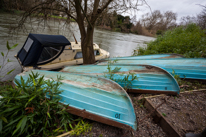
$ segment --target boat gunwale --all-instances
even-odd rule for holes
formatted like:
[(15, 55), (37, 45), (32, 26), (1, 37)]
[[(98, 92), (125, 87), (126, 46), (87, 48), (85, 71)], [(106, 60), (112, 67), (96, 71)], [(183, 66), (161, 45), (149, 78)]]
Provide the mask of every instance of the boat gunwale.
[(67, 112), (72, 113), (70, 114), (78, 115), (78, 116), (86, 118), (92, 120), (102, 123), (116, 127), (129, 130), (132, 131), (134, 131), (134, 129), (130, 126), (126, 124), (121, 123), (105, 117), (98, 115), (92, 113), (87, 111), (84, 108), (83, 110), (73, 107), (69, 106), (65, 109), (67, 109)]
[[(178, 59), (176, 58), (169, 57), (173, 55), (175, 56), (175, 55), (180, 57), (181, 58), (186, 58), (186, 57), (180, 54), (174, 53), (163, 53), (161, 54), (150, 54), (149, 56), (152, 55), (150, 56), (159, 55), (170, 55), (168, 57), (164, 57), (152, 58), (150, 59)], [(134, 57), (135, 58), (136, 57), (140, 57), (141, 56), (142, 57), (147, 56), (149, 55), (141, 55), (137, 56), (131, 56), (117, 57), (109, 58), (109, 59), (113, 60), (117, 59), (118, 61), (118, 57), (120, 60), (129, 60), (131, 59), (123, 59), (126, 58), (131, 58), (132, 59)], [(148, 59), (144, 58), (143, 59), (139, 58), (141, 59), (134, 59), (136, 60), (148, 60), (149, 58)]]
[(161, 90), (163, 91), (159, 90), (151, 90), (137, 89), (127, 89), (127, 92), (130, 93), (142, 93), (147, 94), (145, 93), (150, 94), (165, 94), (174, 95), (178, 95), (179, 93), (172, 91), (165, 91)]

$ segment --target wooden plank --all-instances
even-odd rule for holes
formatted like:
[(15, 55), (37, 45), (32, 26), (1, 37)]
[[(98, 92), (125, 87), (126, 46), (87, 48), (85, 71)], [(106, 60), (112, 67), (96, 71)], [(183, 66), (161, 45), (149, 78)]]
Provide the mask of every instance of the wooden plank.
[(169, 137), (181, 137), (181, 135), (177, 132), (179, 131), (176, 131), (172, 125), (163, 117), (165, 116), (161, 116), (163, 115), (157, 110), (154, 111), (155, 107), (153, 105), (149, 99), (147, 98), (145, 98), (145, 102), (144, 105), (150, 112), (153, 111), (152, 116), (154, 118), (154, 122), (157, 123), (159, 123), (163, 130), (168, 136)]

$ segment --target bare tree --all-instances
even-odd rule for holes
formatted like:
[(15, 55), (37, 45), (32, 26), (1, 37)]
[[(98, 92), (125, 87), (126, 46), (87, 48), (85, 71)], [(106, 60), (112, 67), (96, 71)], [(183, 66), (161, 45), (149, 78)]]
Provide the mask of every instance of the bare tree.
[(161, 20), (162, 16), (161, 12), (159, 10), (155, 10), (155, 11), (150, 14), (151, 13), (147, 13), (143, 15), (141, 21), (144, 27), (151, 32), (152, 28), (153, 30)]
[(141, 23), (150, 33), (156, 33), (157, 29), (158, 30), (164, 31), (173, 26), (175, 26), (177, 17), (177, 14), (172, 12), (173, 11), (166, 11), (166, 12), (162, 14), (159, 10), (155, 10), (155, 11), (150, 14), (151, 13), (146, 13), (146, 14), (142, 16)]
[(164, 31), (171, 27), (175, 26), (177, 17), (177, 14), (172, 12), (173, 11), (166, 11), (163, 15), (161, 21), (160, 20), (161, 25), (159, 29), (161, 30), (165, 30)]
[(30, 8), (31, 3), (35, 2), (37, 0), (28, 0), (30, 1), (26, 0), (0, 0), (0, 5), (1, 3), (0, 8), (2, 6), (4, 9), (9, 10), (14, 10), (12, 9), (21, 10), (25, 10), (31, 8), (31, 6)]
[(199, 14), (197, 16), (197, 23), (202, 29), (206, 29), (206, 4), (205, 6), (201, 5), (199, 5), (203, 7), (203, 11)]
[(140, 21), (139, 21), (133, 26), (132, 26), (131, 30), (133, 33), (140, 34), (140, 35), (143, 34), (142, 31), (142, 27), (140, 23)]
[(192, 23), (196, 23), (197, 22), (197, 18), (194, 16), (188, 16), (190, 15), (182, 17), (181, 18), (180, 26), (181, 25), (185, 26)]
[(48, 17), (52, 14), (62, 12), (66, 14), (68, 18), (67, 17), (66, 24), (70, 23), (70, 18), (76, 21), (79, 27), (81, 38), (81, 45), (83, 56), (83, 63), (86, 64), (91, 64), (95, 62), (95, 60), (93, 48), (93, 36), (95, 23), (96, 21), (105, 10), (109, 10), (112, 11), (116, 10), (120, 14), (124, 12), (128, 12), (130, 10), (137, 11), (139, 6), (143, 4), (144, 4), (144, 0), (135, 1), (129, 0), (75, 0), (34, 0), (36, 1), (32, 3), (33, 6), (25, 12), (21, 19), (19, 23), (18, 28), (23, 28), (26, 21), (28, 19), (34, 16), (39, 17), (41, 14), (41, 18), (45, 21), (49, 19)]

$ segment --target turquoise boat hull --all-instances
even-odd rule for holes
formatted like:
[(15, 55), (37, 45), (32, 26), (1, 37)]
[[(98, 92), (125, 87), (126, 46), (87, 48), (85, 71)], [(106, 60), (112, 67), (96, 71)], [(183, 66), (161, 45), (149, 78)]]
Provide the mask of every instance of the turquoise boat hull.
[[(142, 60), (136, 59), (118, 59), (114, 65), (130, 65), (130, 64), (134, 65), (138, 65), (142, 64), (147, 65), (152, 65), (157, 66), (167, 71), (172, 74), (175, 73), (175, 74), (180, 76), (180, 78), (193, 79), (202, 80), (206, 80), (206, 59), (204, 58), (175, 58), (171, 59), (140, 59)], [(108, 61), (104, 61), (106, 62), (101, 62), (96, 65), (103, 65), (103, 66), (108, 64)]]
[[(114, 73), (113, 77), (114, 81), (115, 81), (124, 88), (125, 88), (129, 89), (126, 91), (130, 92), (143, 93), (173, 94), (179, 94), (180, 90), (178, 83), (176, 81), (172, 75), (166, 71), (160, 68), (154, 66), (140, 65), (114, 65), (110, 64), (110, 70), (114, 70), (117, 66), (120, 70)], [(76, 73), (84, 75), (90, 75), (109, 78), (111, 76), (108, 72), (108, 66), (104, 65), (82, 65), (78, 66), (71, 66), (65, 67), (62, 71), (62, 72), (71, 73)], [(132, 75), (129, 75), (128, 80), (129, 81), (122, 81), (127, 75), (132, 73), (133, 74), (138, 78), (134, 80), (132, 80)]]
[[(65, 73), (61, 72), (57, 72), (38, 70), (33, 70), (34, 73), (39, 73), (41, 77), (43, 74), (45, 80), (51, 79), (56, 80), (57, 76), (62, 76), (64, 80), (61, 80), (62, 84), (59, 89), (63, 91), (60, 95), (61, 99), (62, 98), (60, 102), (66, 105), (69, 105), (68, 110), (70, 113), (84, 117), (90, 119), (114, 126), (116, 127), (136, 130), (137, 128), (136, 116), (134, 110), (132, 102), (130, 98), (124, 89), (116, 83), (108, 79), (91, 76), (86, 76), (82, 75)], [(25, 72), (21, 73), (14, 78), (21, 83), (20, 79), (22, 76), (25, 81), (31, 72)]]
[(133, 56), (122, 57), (118, 57), (110, 58), (110, 60), (115, 60), (118, 59), (116, 60), (121, 59), (164, 59), (168, 58), (166, 59), (171, 58), (184, 58), (184, 56), (179, 54), (172, 53), (170, 54), (157, 54), (147, 55)]

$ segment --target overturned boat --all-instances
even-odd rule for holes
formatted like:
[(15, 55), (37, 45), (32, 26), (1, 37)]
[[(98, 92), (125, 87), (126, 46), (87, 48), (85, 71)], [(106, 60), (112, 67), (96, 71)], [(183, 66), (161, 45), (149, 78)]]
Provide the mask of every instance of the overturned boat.
[(121, 59), (119, 60), (124, 59), (167, 59), (172, 58), (170, 59), (177, 58), (184, 58), (184, 56), (179, 54), (173, 53), (168, 53), (166, 54), (157, 54), (147, 55), (133, 56), (119, 57), (110, 58), (110, 60), (116, 60)]
[[(117, 127), (132, 130), (136, 130), (137, 128), (136, 116), (134, 110), (132, 102), (125, 90), (115, 82), (108, 79), (91, 76), (87, 76), (75, 74), (59, 72), (40, 70), (33, 70), (33, 73), (37, 73), (42, 77), (44, 74), (44, 79), (47, 80), (49, 79), (56, 80), (58, 76), (62, 76), (64, 80), (61, 80), (62, 84), (61, 83), (60, 88), (63, 92), (58, 95), (62, 98), (60, 102), (66, 105), (69, 105), (68, 112), (86, 118)], [(19, 74), (14, 78), (21, 84), (21, 76), (25, 80), (27, 80), (31, 71), (27, 71)]]
[[(141, 64), (148, 65), (152, 65), (157, 66), (165, 70), (174, 75), (179, 75), (181, 79), (182, 78), (191, 79), (202, 80), (206, 80), (206, 59), (204, 58), (177, 58), (159, 59), (133, 59), (129, 58), (131, 59), (117, 59), (115, 63), (115, 65), (131, 65), (129, 64), (136, 65), (143, 65)], [(107, 60), (103, 61), (102, 59), (101, 62), (96, 65), (107, 65), (109, 61)]]
[[(64, 36), (60, 35), (52, 35), (36, 34), (32, 34), (30, 33), (27, 38), (27, 39), (25, 43), (16, 56), (19, 62), (23, 69), (23, 70), (27, 70), (26, 71), (31, 69), (36, 68), (44, 70), (51, 70), (63, 68), (65, 66), (71, 65), (82, 64), (83, 62), (81, 47), (81, 43), (76, 41), (77, 42), (69, 42)], [(96, 61), (102, 59), (108, 58), (110, 53), (102, 49), (100, 49), (98, 45), (94, 43), (93, 45), (95, 58)]]
[(75, 73), (83, 75), (89, 75), (108, 78), (113, 80), (123, 87), (123, 88), (127, 89), (127, 92), (142, 93), (164, 94), (171, 94), (175, 95), (180, 93), (180, 89), (178, 84), (172, 75), (163, 69), (160, 68), (155, 66), (147, 65), (116, 65), (116, 63), (110, 63), (112, 64), (102, 65), (89, 65), (71, 66), (65, 67), (62, 71), (62, 72), (71, 73)]

